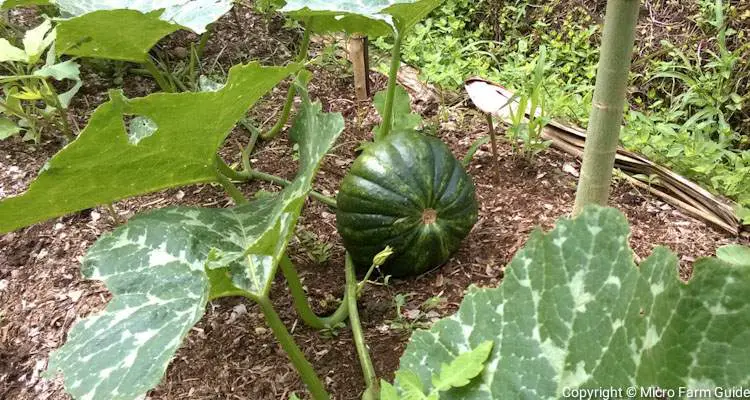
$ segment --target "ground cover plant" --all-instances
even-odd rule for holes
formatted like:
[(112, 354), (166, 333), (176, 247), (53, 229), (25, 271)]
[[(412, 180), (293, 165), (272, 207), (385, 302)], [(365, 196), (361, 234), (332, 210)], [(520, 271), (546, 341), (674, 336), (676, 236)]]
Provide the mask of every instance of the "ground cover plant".
[[(358, 324), (356, 299), (361, 289), (354, 282), (354, 265), (347, 256), (347, 294), (339, 312), (322, 321), (311, 312), (293, 266), (284, 253), (320, 163), (344, 127), (341, 115), (322, 113), (320, 105), (312, 103), (302, 85), (288, 92), (300, 94), (304, 101), (289, 136), (297, 142), (299, 172), (282, 193), (248, 202), (229, 179), (255, 176), (250, 168), (236, 172), (216, 154), (219, 145), (247, 108), (285, 76), (299, 69), (299, 64), (277, 69), (251, 64), (233, 67), (223, 88), (210, 92), (180, 95), (158, 94), (130, 101), (119, 92), (110, 92), (110, 101), (97, 109), (80, 138), (53, 158), (27, 193), (1, 203), (5, 231), (64, 213), (171, 186), (202, 181), (215, 181), (223, 185), (239, 207), (228, 210), (202, 209), (164, 209), (135, 218), (94, 245), (87, 254), (83, 268), (84, 276), (105, 281), (115, 297), (104, 312), (81, 322), (72, 329), (67, 344), (50, 358), (49, 373), (64, 372), (67, 392), (80, 398), (136, 398), (157, 384), (182, 339), (202, 315), (209, 300), (227, 296), (244, 296), (260, 304), (268, 323), (315, 399), (328, 398), (328, 393), (275, 312), (267, 296), (279, 264), (295, 296), (295, 304), (306, 322), (317, 328), (332, 328), (348, 317), (352, 324), (370, 398), (378, 396), (378, 385)], [(476, 210), (471, 182), (464, 182), (456, 189), (455, 175), (463, 169), (446, 149), (437, 162), (453, 161), (446, 170), (420, 171), (434, 188), (414, 212), (424, 216), (411, 223), (425, 225), (416, 236), (427, 244), (445, 242), (446, 252), (420, 266), (416, 272), (442, 264), (475, 222)], [(353, 20), (357, 30), (370, 25), (369, 34), (393, 33), (397, 39), (436, 4), (433, 0), (384, 6), (375, 4), (332, 6), (288, 3), (283, 10), (305, 21), (311, 30), (348, 30)], [(63, 22), (63, 32), (74, 21), (90, 42), (66, 49), (69, 54), (128, 59), (122, 52), (100, 28), (111, 18), (134, 17), (130, 22), (146, 30), (156, 18), (172, 20), (169, 8), (158, 15), (150, 10), (127, 11), (116, 6), (114, 10), (75, 10), (84, 16)], [(393, 128), (404, 128), (392, 114), (396, 95), (395, 74), (386, 93), (382, 124), (375, 135), (382, 145)], [(380, 242), (379, 250), (364, 258), (358, 250), (358, 265), (381, 266), (386, 260), (377, 261), (377, 253), (393, 245), (399, 254), (409, 251), (413, 240), (406, 236), (403, 243)], [(103, 181), (91, 175), (112, 163), (94, 155), (104, 147), (106, 159), (118, 153), (117, 177)], [(465, 219), (459, 230), (443, 238), (443, 219)], [(162, 171), (137, 180), (132, 178), (156, 166)], [(366, 215), (368, 204), (353, 205), (351, 212)], [(416, 171), (386, 161), (386, 166), (402, 169), (405, 177)], [(455, 208), (432, 208), (433, 197)], [(413, 149), (405, 145), (397, 154), (406, 158)], [(399, 137), (415, 138), (418, 133), (399, 132)], [(467, 200), (457, 206), (454, 191)], [(394, 50), (394, 65), (398, 66), (398, 46)], [(433, 157), (432, 149), (420, 156)], [(138, 42), (138, 51), (148, 50)], [(138, 61), (135, 50), (130, 61)], [(281, 119), (288, 117), (287, 105)], [(310, 33), (301, 48), (306, 49)], [(152, 19), (144, 23), (142, 14)]]
[[(507, 282), (494, 289), (472, 289), (456, 313), (427, 331), (415, 331), (393, 383), (376, 373), (372, 357), (378, 339), (365, 336), (358, 309), (358, 297), (366, 297), (376, 270), (392, 277), (422, 273), (446, 262), (479, 218), (474, 183), (445, 143), (417, 131), (421, 118), (410, 110), (408, 96), (395, 83), (400, 41), (408, 36), (409, 28), (439, 3), (429, 0), (389, 5), (364, 3), (331, 9), (332, 3), (288, 2), (283, 9), (313, 31), (365, 29), (370, 35), (396, 35), (387, 87), (374, 101), (383, 121), (371, 131), (375, 142), (358, 143), (361, 153), (348, 170), (335, 200), (312, 190), (322, 163), (346, 127), (343, 115), (329, 112), (308, 93), (312, 75), (302, 67), (303, 56), (283, 67), (265, 67), (255, 63), (235, 65), (221, 86), (195, 93), (157, 93), (131, 100), (117, 89), (93, 112), (85, 129), (46, 164), (26, 193), (0, 201), (0, 230), (9, 231), (61, 215), (160, 190), (197, 183), (216, 183), (234, 202), (228, 207), (167, 207), (143, 212), (96, 240), (83, 257), (81, 270), (86, 278), (103, 281), (113, 296), (105, 310), (73, 324), (65, 344), (50, 356), (46, 376), (51, 378), (61, 371), (67, 391), (76, 398), (139, 398), (159, 383), (179, 346), (207, 311), (209, 302), (229, 297), (246, 298), (257, 304), (269, 328), (292, 363), (313, 399), (329, 399), (328, 381), (323, 379), (279, 315), (281, 309), (272, 302), (272, 285), (280, 269), (291, 294), (291, 304), (304, 324), (334, 336), (347, 318), (364, 379), (362, 399), (545, 397), (558, 398), (566, 388), (630, 384), (696, 388), (745, 384), (750, 380), (743, 363), (750, 353), (747, 249), (739, 246), (721, 247), (715, 259), (700, 260), (689, 286), (678, 280), (676, 259), (661, 248), (636, 268), (628, 242), (627, 223), (619, 212), (590, 204), (607, 204), (612, 163), (601, 157), (585, 156), (574, 219), (563, 218), (549, 235), (536, 231), (504, 272)], [(242, 146), (240, 163), (227, 163), (219, 152), (233, 126), (243, 119), (246, 111), (283, 78), (294, 76), (292, 92), (301, 99), (288, 135), (297, 171), (290, 181), (253, 168), (253, 145)], [(335, 212), (347, 254), (337, 268), (346, 281), (338, 307), (325, 317), (318, 317), (288, 251), (309, 196)], [(631, 45), (614, 45), (633, 33), (638, 2), (611, 2), (602, 53), (608, 66), (598, 78), (595, 100), (599, 104), (620, 104), (624, 99)], [(592, 127), (606, 139), (594, 145), (594, 154), (611, 154), (606, 148), (616, 145), (623, 107), (609, 105), (592, 114)], [(279, 193), (257, 192), (249, 199), (240, 188), (248, 181), (269, 181), (284, 187)], [(410, 296), (395, 296), (399, 317)], [(418, 323), (402, 323), (407, 333), (424, 322), (408, 315)], [(622, 367), (620, 376), (605, 372), (614, 363)], [(280, 103), (282, 120), (292, 111)], [(99, 10), (97, 16), (122, 10)], [(248, 143), (260, 138), (256, 129)], [(281, 398), (299, 398), (287, 392)]]
[[(630, 91), (625, 130), (621, 139), (624, 145), (746, 206), (750, 206), (747, 144), (748, 116), (746, 108), (749, 71), (747, 37), (748, 8), (746, 4), (726, 1), (698, 1), (675, 4), (646, 1), (644, 7), (650, 16), (641, 20), (637, 36), (637, 53), (633, 85)], [(515, 91), (523, 91), (534, 65), (534, 57), (545, 47), (547, 55), (544, 91), (549, 115), (555, 118), (564, 119), (587, 126), (598, 56), (597, 40), (600, 36), (601, 3), (587, 2), (569, 7), (565, 1), (544, 2), (521, 0), (506, 2), (449, 0), (415, 28), (416, 33), (404, 45), (404, 58), (422, 69), (422, 77), (449, 90), (457, 90), (466, 76), (480, 76), (499, 83)], [(509, 140), (514, 140), (513, 129), (508, 129)]]
[[(54, 49), (49, 48), (56, 38), (56, 30), (52, 30), (52, 24), (48, 19), (38, 26), (25, 32), (21, 42), (22, 48), (16, 47), (6, 39), (0, 39), (0, 60), (5, 68), (4, 75), (0, 78), (5, 96), (0, 103), (0, 112), (4, 115), (0, 121), (2, 128), (0, 132), (0, 141), (25, 131), (24, 139), (39, 142), (44, 131), (61, 132), (69, 141), (74, 136), (67, 118), (67, 109), (72, 98), (81, 86), (78, 64), (70, 59), (59, 63)], [(74, 85), (62, 93), (58, 93), (49, 78), (59, 81), (72, 81)], [(38, 65), (46, 51), (45, 65)]]

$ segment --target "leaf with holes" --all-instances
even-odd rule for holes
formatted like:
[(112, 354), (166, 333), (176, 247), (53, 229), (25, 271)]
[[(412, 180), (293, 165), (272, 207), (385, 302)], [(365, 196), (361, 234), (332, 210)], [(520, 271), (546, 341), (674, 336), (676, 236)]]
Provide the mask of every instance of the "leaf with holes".
[(392, 35), (394, 28), (403, 33), (425, 17), (436, 7), (440, 4), (441, 0), (339, 0), (335, 1), (313, 0), (287, 0), (286, 4), (280, 11), (288, 13), (295, 18), (306, 21), (306, 28), (319, 33), (344, 31), (350, 33), (361, 33), (371, 37)]
[(76, 398), (97, 399), (132, 399), (141, 396), (157, 385), (178, 347), (191, 328), (202, 317), (208, 299), (232, 295), (267, 296), (280, 259), (290, 239), (320, 162), (343, 130), (344, 122), (340, 114), (322, 114), (320, 104), (305, 103), (295, 125), (300, 152), (300, 170), (296, 179), (277, 196), (267, 196), (248, 204), (231, 209), (170, 208), (152, 212), (138, 217), (98, 240), (85, 257), (82, 269), (86, 278), (104, 281), (114, 296), (105, 311), (77, 323), (69, 333), (67, 343), (50, 356), (48, 376), (62, 370), (67, 391)]
[(262, 67), (255, 63), (233, 67), (230, 71), (226, 87), (215, 92), (167, 94), (157, 93), (143, 98), (125, 99), (119, 91), (110, 92), (111, 100), (97, 108), (86, 127), (75, 141), (64, 148), (49, 161), (25, 194), (0, 201), (0, 232), (6, 232), (50, 218), (124, 198), (172, 187), (217, 180), (213, 162), (217, 150), (238, 120), (244, 116), (248, 108), (279, 81), (299, 67), (295, 65), (287, 67)]
[(494, 341), (494, 347), (483, 372), (467, 386), (444, 392), (440, 399), (503, 399), (520, 398), (555, 399), (563, 397), (563, 389), (607, 387), (657, 387), (669, 389), (747, 386), (750, 382), (750, 371), (747, 367), (750, 351), (750, 270), (712, 258), (697, 261), (691, 281), (687, 285), (679, 279), (677, 258), (664, 248), (659, 248), (637, 268), (628, 245), (629, 230), (624, 216), (618, 210), (592, 207), (576, 219), (560, 221), (549, 235), (536, 231), (506, 269), (504, 280), (498, 288), (482, 289), (472, 288), (455, 315), (438, 322), (428, 331), (415, 332), (401, 361), (401, 371), (414, 371), (426, 388), (432, 387), (431, 377), (439, 371), (442, 364), (488, 340)]

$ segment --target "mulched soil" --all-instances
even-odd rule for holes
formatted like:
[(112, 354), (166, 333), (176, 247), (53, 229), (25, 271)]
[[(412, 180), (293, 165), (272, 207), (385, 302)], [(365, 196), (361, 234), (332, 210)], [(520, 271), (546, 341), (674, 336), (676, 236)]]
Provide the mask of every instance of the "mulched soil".
[[(361, 301), (361, 317), (377, 373), (391, 380), (411, 330), (396, 327), (388, 321), (399, 320), (412, 327), (425, 326), (436, 318), (454, 313), (468, 285), (495, 286), (502, 280), (504, 267), (535, 227), (551, 228), (556, 219), (571, 212), (577, 179), (567, 171), (580, 169), (576, 159), (551, 149), (531, 162), (513, 156), (509, 144), (501, 145), (501, 182), (496, 182), (488, 146), (480, 148), (468, 170), (475, 182), (481, 210), (478, 223), (455, 256), (442, 267), (412, 280), (395, 280), (387, 286), (371, 286)], [(0, 236), (0, 399), (66, 399), (60, 379), (46, 380), (38, 376), (46, 367), (48, 353), (64, 343), (68, 329), (78, 319), (102, 309), (110, 296), (101, 283), (81, 280), (79, 260), (98, 237), (116, 226), (107, 209), (97, 207)], [(225, 299), (211, 303), (204, 318), (192, 331), (169, 368), (161, 384), (149, 395), (153, 399), (286, 399), (291, 392), (305, 393), (301, 381), (267, 328), (257, 306), (241, 299)], [(657, 244), (666, 245), (679, 255), (681, 277), (688, 278), (693, 260), (712, 254), (719, 245), (749, 240), (731, 237), (622, 182), (615, 182), (610, 204), (625, 212), (632, 226), (631, 244), (638, 258), (645, 258)], [(352, 82), (335, 64), (319, 63), (313, 66), (312, 96), (321, 100), (325, 111), (341, 112), (347, 122), (346, 130), (324, 162), (315, 189), (332, 196), (356, 155), (356, 147), (368, 138), (378, 118), (371, 106), (356, 103)], [(350, 331), (320, 332), (309, 329), (298, 320), (282, 278), (278, 279), (271, 295), (279, 313), (335, 399), (359, 399), (363, 385)], [(240, 12), (243, 29), (239, 30), (232, 15), (222, 19), (209, 45), (204, 64), (226, 65), (258, 58), (268, 63), (290, 59), (298, 33), (282, 29), (278, 20), (267, 20), (243, 8)], [(317, 312), (333, 311), (344, 290), (343, 249), (335, 228), (335, 214), (327, 207), (309, 200), (297, 229), (315, 233), (319, 241), (333, 244), (332, 256), (320, 266), (311, 260), (299, 239), (292, 243), (291, 252)], [(47, 159), (60, 148), (55, 139), (36, 146), (11, 139), (0, 143), (0, 199), (21, 193)], [(224, 207), (233, 204), (218, 186), (198, 185), (169, 190), (116, 203), (114, 207), (122, 219), (150, 209), (174, 205)], [(425, 116), (458, 158), (463, 156), (474, 139), (486, 134), (483, 119), (463, 103), (450, 108), (448, 114)], [(259, 144), (252, 161), (258, 169), (291, 178), (296, 170), (292, 148), (284, 134), (277, 139)], [(82, 127), (95, 106), (106, 100), (106, 88), (111, 87), (113, 77), (90, 66), (85, 71), (86, 86), (74, 105), (76, 122)], [(288, 83), (281, 84), (251, 112), (258, 122), (279, 111)], [(126, 75), (123, 88), (129, 96), (144, 95), (155, 88), (150, 79)], [(238, 146), (245, 145), (248, 136), (237, 127), (221, 153), (229, 161), (237, 161)], [(162, 43), (167, 51), (195, 39), (191, 34), (179, 33)], [(241, 188), (248, 196), (260, 189), (278, 192), (279, 187), (254, 181)], [(396, 315), (394, 300), (396, 293), (409, 296), (401, 316)], [(445, 300), (429, 311), (419, 307), (435, 295)], [(375, 90), (383, 89), (384, 77), (372, 73)]]

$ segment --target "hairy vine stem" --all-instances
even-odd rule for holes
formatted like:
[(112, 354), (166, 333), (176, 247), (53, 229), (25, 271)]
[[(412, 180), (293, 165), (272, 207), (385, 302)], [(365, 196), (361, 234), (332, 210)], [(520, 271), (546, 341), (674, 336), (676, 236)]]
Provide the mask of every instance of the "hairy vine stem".
[(366, 386), (365, 394), (362, 399), (375, 399), (379, 398), (378, 392), (379, 392), (377, 376), (374, 369), (366, 344), (359, 317), (357, 306), (357, 302), (358, 284), (355, 276), (354, 265), (348, 252), (345, 260), (346, 274), (346, 303), (348, 303), (349, 314), (349, 318), (356, 349), (363, 373)]
[[(296, 93), (295, 84), (292, 80), (288, 90), (286, 100), (282, 109), (281, 115), (273, 127), (267, 132), (260, 135), (265, 140), (272, 139), (278, 135), (286, 124), (290, 116), (292, 107)], [(311, 34), (309, 29), (305, 29), (301, 45), (297, 56), (295, 60), (297, 62), (303, 62), (307, 56), (309, 47)], [(297, 74), (292, 76), (298, 76)]]
[(247, 204), (248, 202), (247, 198), (244, 195), (230, 180), (221, 173), (217, 173), (217, 177), (218, 181), (225, 190), (235, 202), (238, 205)]
[(302, 380), (305, 384), (315, 400), (329, 400), (330, 396), (326, 391), (323, 384), (310, 363), (305, 357), (303, 352), (300, 349), (276, 312), (270, 300), (265, 296), (255, 298), (245, 295), (254, 301), (259, 304), (268, 324), (282, 348), (288, 355), (292, 363), (299, 373)]
[(240, 124), (250, 133), (250, 137), (249, 141), (247, 145), (241, 152), (241, 160), (243, 168), (246, 172), (252, 170), (252, 167), (250, 161), (250, 156), (254, 149), (258, 139), (260, 135), (260, 130), (243, 118), (240, 120)]
[[(273, 183), (285, 187), (292, 183), (286, 179), (252, 169), (248, 171), (237, 171), (230, 167), (217, 155), (216, 165), (220, 173), (227, 178), (236, 181), (248, 181), (253, 179), (257, 179)], [(314, 199), (333, 208), (338, 207), (335, 199), (312, 190), (309, 195)]]
[[(308, 301), (296, 268), (286, 253), (279, 264), (283, 274), (288, 284), (296, 310), (305, 324), (314, 329), (330, 329), (343, 322), (349, 317), (349, 303), (344, 300), (334, 313), (326, 317), (319, 317), (311, 308)], [(348, 288), (347, 286), (344, 297), (346, 299)]]
[(392, 128), (393, 116), (393, 108), (395, 96), (395, 91), (397, 83), (397, 76), (401, 60), (401, 48), (402, 34), (396, 31), (394, 34), (394, 42), (392, 52), (386, 98), (384, 110), (384, 114), (382, 117), (382, 127), (376, 134), (376, 140), (384, 138), (389, 134)]

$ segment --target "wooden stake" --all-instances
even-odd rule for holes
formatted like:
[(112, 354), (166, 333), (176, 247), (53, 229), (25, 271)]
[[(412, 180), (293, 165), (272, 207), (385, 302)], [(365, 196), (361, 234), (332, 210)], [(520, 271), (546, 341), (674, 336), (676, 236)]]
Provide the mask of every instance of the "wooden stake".
[(359, 35), (354, 35), (349, 39), (348, 49), (350, 60), (353, 66), (353, 70), (355, 87), (355, 94), (358, 101), (368, 101), (370, 96), (369, 77), (368, 37)]

